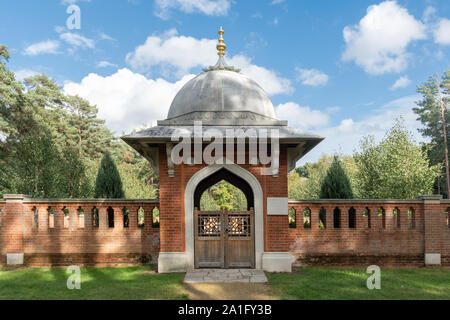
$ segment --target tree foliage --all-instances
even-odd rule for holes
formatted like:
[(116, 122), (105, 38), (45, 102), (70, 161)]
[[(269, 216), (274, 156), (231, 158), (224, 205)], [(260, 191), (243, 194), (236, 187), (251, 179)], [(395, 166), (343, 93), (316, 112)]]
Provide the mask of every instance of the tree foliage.
[(362, 198), (375, 198), (373, 199), (386, 198), (411, 199), (418, 195), (428, 194), (432, 193), (434, 181), (436, 176), (441, 169), (440, 165), (431, 166), (426, 153), (421, 146), (417, 145), (414, 141), (411, 134), (402, 123), (401, 120), (397, 120), (395, 124), (387, 133), (383, 140), (378, 144), (376, 144), (374, 138), (370, 136), (363, 138), (360, 144), (360, 152), (355, 153), (354, 157), (358, 168), (357, 175), (357, 179), (360, 190), (360, 194)]
[(325, 199), (352, 199), (354, 195), (352, 189), (349, 178), (344, 170), (338, 157), (334, 157), (333, 161), (327, 172), (327, 174), (321, 183), (320, 198)]
[(119, 172), (110, 154), (109, 153), (105, 153), (100, 164), (95, 185), (95, 191), (94, 198), (116, 199), (114, 198), (120, 199), (125, 198), (122, 182)]
[(221, 181), (207, 189), (203, 194), (200, 201), (201, 210), (208, 211), (217, 211), (223, 209), (237, 211), (247, 211), (247, 200), (244, 194), (240, 189), (229, 183), (225, 181)]
[(88, 198), (94, 196), (94, 186), (102, 155), (109, 151), (119, 165), (120, 169), (129, 174), (125, 182), (125, 194), (130, 197), (141, 196), (156, 197), (157, 179), (154, 179), (155, 174), (148, 162), (121, 141), (116, 139), (111, 131), (105, 126), (105, 122), (97, 118), (98, 109), (87, 101), (77, 96), (66, 96), (53, 80), (44, 75), (37, 75), (18, 82), (14, 73), (6, 67), (10, 55), (6, 46), (0, 45), (0, 196), (5, 193), (22, 193), (44, 198)]
[[(335, 156), (323, 155), (316, 163), (307, 163), (298, 170), (291, 172), (288, 178), (289, 194), (289, 198), (294, 199), (319, 199), (321, 195), (322, 182), (326, 176), (329, 169), (334, 160)], [(352, 190), (353, 190), (355, 196), (358, 196), (358, 187), (356, 183), (356, 165), (353, 158), (350, 156), (339, 155), (338, 157), (341, 165), (350, 181)], [(307, 178), (304, 176), (300, 176), (298, 172), (308, 172)]]

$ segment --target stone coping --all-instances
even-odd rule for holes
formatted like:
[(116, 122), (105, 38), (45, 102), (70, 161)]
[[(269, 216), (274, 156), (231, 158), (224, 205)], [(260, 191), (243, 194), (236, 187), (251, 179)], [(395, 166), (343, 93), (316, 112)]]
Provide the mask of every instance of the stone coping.
[[(381, 204), (421, 204), (426, 199), (439, 200), (443, 204), (450, 204), (450, 199), (442, 199), (437, 196), (430, 197), (425, 195), (423, 198), (413, 199), (289, 199), (289, 204)], [(23, 203), (29, 204), (32, 203), (67, 203), (71, 204), (88, 203), (135, 203), (154, 204), (158, 204), (160, 200), (158, 199), (64, 199), (60, 198), (50, 199), (34, 199), (24, 195), (4, 195), (4, 199), (0, 199), (0, 203), (6, 203), (7, 200), (23, 200)]]
[(74, 204), (78, 204), (83, 203), (81, 204), (90, 203), (95, 204), (108, 203), (108, 204), (112, 203), (123, 204), (121, 203), (135, 204), (133, 203), (140, 204), (159, 204), (159, 200), (142, 200), (134, 199), (130, 200), (120, 199), (27, 199), (22, 203), (61, 203)]
[(378, 204), (382, 203), (383, 204), (419, 204), (423, 203), (423, 199), (303, 199), (299, 200), (289, 199), (289, 204)]
[(108, 203), (115, 203), (122, 204), (120, 203), (153, 204), (159, 204), (160, 200), (158, 199), (65, 199), (61, 198), (47, 199), (35, 199), (25, 195), (8, 195), (4, 194), (3, 199), (0, 199), (0, 203), (5, 203), (9, 200), (22, 200), (24, 204), (37, 203), (58, 203), (71, 204), (90, 203), (95, 204)]

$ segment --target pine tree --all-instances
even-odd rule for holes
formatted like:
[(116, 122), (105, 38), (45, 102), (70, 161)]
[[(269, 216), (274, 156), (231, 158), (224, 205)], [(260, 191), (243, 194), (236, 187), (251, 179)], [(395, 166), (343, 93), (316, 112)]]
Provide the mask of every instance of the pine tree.
[(112, 144), (114, 138), (113, 134), (105, 125), (105, 121), (97, 118), (98, 108), (92, 105), (86, 100), (78, 96), (68, 96), (65, 106), (67, 113), (66, 119), (67, 123), (65, 127), (66, 142), (76, 149), (79, 157), (85, 159), (93, 160), (101, 158), (106, 151), (113, 149)]
[(120, 198), (124, 198), (124, 191), (123, 191), (121, 178), (116, 166), (110, 154), (109, 153), (105, 153), (100, 164), (97, 176), (95, 187), (95, 198), (104, 198), (109, 199)]
[(448, 150), (448, 142), (450, 139), (450, 114), (448, 111), (448, 107), (450, 100), (450, 70), (446, 70), (442, 76), (438, 74), (429, 78), (428, 81), (419, 85), (417, 90), (422, 96), (422, 100), (417, 102), (417, 107), (412, 109), (417, 115), (423, 126), (418, 131), (425, 137), (429, 138), (432, 141), (427, 145), (428, 157), (430, 159), (431, 165), (442, 164), (442, 170), (437, 177), (434, 193), (446, 194), (450, 198), (449, 188), (450, 190), (450, 174)]
[(328, 170), (327, 174), (322, 182), (321, 189), (320, 197), (323, 199), (353, 199), (353, 193), (349, 178), (348, 178), (346, 173), (342, 167), (339, 160), (336, 156), (333, 162)]

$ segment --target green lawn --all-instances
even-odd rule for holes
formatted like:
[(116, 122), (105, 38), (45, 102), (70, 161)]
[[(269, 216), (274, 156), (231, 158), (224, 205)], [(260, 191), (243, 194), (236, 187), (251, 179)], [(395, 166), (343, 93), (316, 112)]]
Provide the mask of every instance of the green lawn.
[[(189, 298), (189, 292), (183, 284), (184, 274), (155, 274), (150, 267), (127, 267), (123, 268), (82, 268), (82, 284), (81, 290), (68, 290), (66, 286), (67, 276), (65, 268), (20, 269), (11, 271), (0, 271), (0, 299), (130, 299), (134, 300), (151, 299), (185, 299)], [(326, 268), (306, 267), (293, 270), (294, 274), (280, 274), (268, 273), (270, 294), (275, 299), (450, 299), (450, 269), (427, 269), (423, 268), (407, 269), (382, 269), (381, 290), (367, 290), (366, 281), (369, 276), (363, 268)]]
[(134, 300), (157, 299), (186, 299), (187, 295), (183, 286), (184, 274), (153, 274), (150, 267), (127, 267), (123, 268), (81, 268), (81, 290), (68, 290), (66, 284), (68, 276), (65, 268), (21, 269), (13, 271), (0, 271), (0, 299), (64, 299), (117, 299)]
[(365, 269), (359, 268), (328, 268), (306, 267), (293, 270), (294, 274), (268, 274), (269, 282), (273, 296), (280, 299), (307, 299), (311, 300), (332, 299), (386, 299), (390, 300), (397, 299), (450, 299), (450, 269), (403, 268), (399, 269), (381, 269), (381, 290), (368, 290), (366, 284), (369, 275), (365, 273)]

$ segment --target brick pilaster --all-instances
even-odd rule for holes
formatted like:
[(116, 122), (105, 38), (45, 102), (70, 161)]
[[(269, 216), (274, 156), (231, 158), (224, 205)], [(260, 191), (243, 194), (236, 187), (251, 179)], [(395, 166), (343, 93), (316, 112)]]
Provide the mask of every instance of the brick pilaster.
[(439, 194), (434, 196), (422, 196), (423, 204), (424, 242), (425, 264), (428, 265), (441, 265), (441, 255), (443, 247), (442, 236), (442, 223), (443, 219), (440, 205), (442, 198)]
[[(3, 220), (3, 231), (5, 234), (6, 243), (5, 243), (7, 258), (7, 263), (12, 264), (23, 264), (23, 258), (24, 248), (23, 243), (24, 221), (24, 213), (25, 207), (23, 203), (25, 199), (30, 197), (23, 195), (11, 195), (4, 195), (3, 198), (6, 202), (4, 207), (5, 213)], [(22, 255), (21, 258), (18, 259), (18, 255)]]

